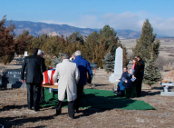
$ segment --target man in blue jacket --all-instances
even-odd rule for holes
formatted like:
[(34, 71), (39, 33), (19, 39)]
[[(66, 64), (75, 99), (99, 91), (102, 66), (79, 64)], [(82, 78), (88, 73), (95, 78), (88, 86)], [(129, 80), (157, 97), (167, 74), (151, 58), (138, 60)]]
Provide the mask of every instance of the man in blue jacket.
[(84, 86), (87, 82), (90, 83), (91, 83), (93, 73), (92, 75), (92, 72), (91, 67), (89, 62), (81, 56), (81, 51), (77, 50), (74, 54), (75, 55), (75, 59), (72, 61), (77, 64), (80, 74), (80, 78), (78, 83), (77, 86), (77, 98), (75, 108), (77, 113), (79, 111), (79, 107), (81, 98), (83, 94), (83, 90)]

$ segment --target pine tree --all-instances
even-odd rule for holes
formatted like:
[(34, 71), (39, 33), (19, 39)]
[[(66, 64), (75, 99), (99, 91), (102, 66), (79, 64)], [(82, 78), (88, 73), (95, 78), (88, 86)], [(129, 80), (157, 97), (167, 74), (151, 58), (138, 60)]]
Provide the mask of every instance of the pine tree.
[[(121, 43), (118, 37), (116, 31), (115, 33), (114, 29), (107, 25), (105, 25), (102, 30), (101, 30), (99, 34), (100, 38), (100, 44), (102, 44), (105, 50), (104, 55), (104, 59), (103, 61), (104, 67), (108, 73), (109, 70), (109, 72), (113, 72), (114, 69), (114, 64), (115, 54), (115, 50), (119, 47), (121, 47), (123, 50), (123, 65), (126, 66), (127, 64), (127, 54), (126, 49)], [(100, 52), (104, 52), (102, 51), (100, 50)], [(109, 69), (112, 67), (113, 69)]]
[(134, 55), (137, 56), (141, 56), (144, 61), (148, 61), (148, 60), (152, 59), (153, 56), (154, 60), (156, 60), (158, 56), (159, 52), (159, 49), (158, 51), (160, 44), (161, 43), (157, 40), (155, 40), (157, 35), (153, 34), (153, 29), (151, 25), (148, 20), (146, 20), (143, 25), (142, 30), (141, 36), (140, 37), (137, 41), (135, 48), (133, 50)]
[(155, 84), (156, 82), (160, 80), (161, 76), (157, 66), (155, 64), (156, 60), (158, 57), (159, 51), (160, 41), (156, 40), (156, 36), (157, 35), (153, 34), (153, 29), (151, 25), (148, 20), (146, 20), (143, 25), (142, 30), (141, 36), (140, 37), (137, 41), (135, 48), (133, 50), (134, 56), (140, 56), (145, 62), (145, 69), (144, 82), (149, 85)]
[(100, 30), (99, 35), (99, 43), (97, 49), (98, 50), (97, 54), (97, 58), (99, 58), (98, 63), (100, 63), (99, 67), (100, 65), (100, 67), (104, 67), (104, 64), (108, 62), (103, 61), (104, 57), (105, 56), (109, 53), (114, 60), (115, 56), (115, 50), (120, 44), (120, 42), (116, 32), (115, 32), (113, 28), (112, 28), (108, 25), (106, 25)]
[(111, 53), (107, 53), (104, 57), (104, 61), (103, 59), (104, 63), (104, 69), (108, 72), (114, 72), (114, 57)]
[(25, 50), (26, 52), (28, 50), (28, 46), (31, 45), (32, 36), (30, 35), (28, 31), (23, 31), (23, 33), (16, 37), (15, 42), (15, 52), (18, 54), (23, 54)]
[(96, 59), (97, 59), (96, 55), (97, 51), (96, 52), (97, 48), (98, 44), (99, 46), (99, 34), (96, 32), (94, 32), (89, 35), (88, 36), (86, 39), (85, 46), (87, 57), (87, 59), (91, 61), (93, 63), (97, 63)]
[(68, 42), (72, 43), (79, 42), (83, 44), (84, 42), (83, 36), (78, 32), (75, 32), (71, 34), (67, 39)]
[(148, 84), (150, 86), (161, 80), (161, 76), (160, 72), (158, 68), (153, 61), (154, 60), (148, 60), (146, 63), (145, 67), (144, 78), (144, 83)]

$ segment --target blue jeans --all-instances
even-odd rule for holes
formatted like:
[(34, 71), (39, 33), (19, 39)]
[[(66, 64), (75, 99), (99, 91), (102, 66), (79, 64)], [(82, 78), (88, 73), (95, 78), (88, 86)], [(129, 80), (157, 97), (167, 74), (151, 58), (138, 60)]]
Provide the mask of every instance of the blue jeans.
[(118, 84), (119, 91), (124, 91), (125, 89), (125, 83), (122, 81), (121, 80)]

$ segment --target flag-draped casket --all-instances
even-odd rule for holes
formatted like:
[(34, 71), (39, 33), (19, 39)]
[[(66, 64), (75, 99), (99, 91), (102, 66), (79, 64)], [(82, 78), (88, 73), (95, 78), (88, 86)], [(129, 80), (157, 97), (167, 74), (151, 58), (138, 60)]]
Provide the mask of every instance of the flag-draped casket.
[(49, 69), (51, 70), (46, 70), (43, 74), (43, 80), (42, 84), (45, 84), (54, 85), (53, 76), (53, 75), (55, 71), (55, 69)]

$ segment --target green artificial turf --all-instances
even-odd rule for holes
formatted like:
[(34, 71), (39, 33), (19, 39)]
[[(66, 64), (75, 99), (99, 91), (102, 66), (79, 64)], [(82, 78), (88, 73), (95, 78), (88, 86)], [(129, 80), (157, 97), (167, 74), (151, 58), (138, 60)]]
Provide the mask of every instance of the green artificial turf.
[[(112, 91), (101, 90), (93, 89), (85, 89), (84, 92), (84, 96), (82, 97), (81, 106), (83, 108), (93, 108), (106, 110), (113, 109), (119, 109), (136, 110), (155, 110), (155, 108), (149, 104), (143, 101), (130, 99), (122, 97), (116, 97)], [(49, 89), (44, 89), (44, 102), (41, 106), (43, 107), (54, 106), (57, 104), (57, 92), (55, 92), (49, 93)], [(65, 100), (64, 106), (67, 106), (67, 102)]]

